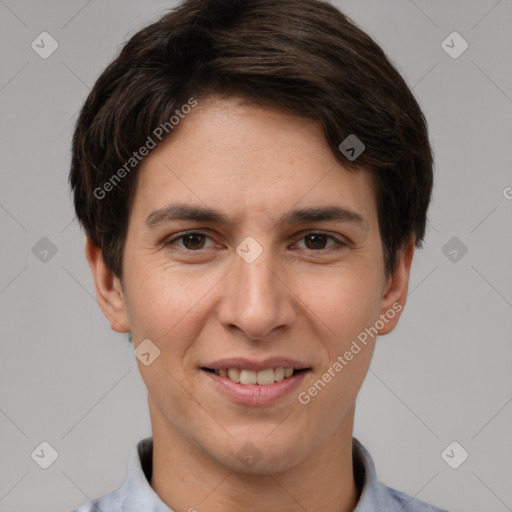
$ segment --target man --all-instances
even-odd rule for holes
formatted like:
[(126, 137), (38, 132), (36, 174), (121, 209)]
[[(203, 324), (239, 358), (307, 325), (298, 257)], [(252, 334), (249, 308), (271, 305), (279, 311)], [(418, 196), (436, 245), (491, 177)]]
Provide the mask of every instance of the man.
[(188, 0), (133, 36), (96, 82), (81, 112), (74, 136), (70, 178), (77, 216), (87, 233), (86, 252), (94, 280), (99, 304), (115, 331), (130, 334), (148, 395), (153, 437), (141, 441), (133, 452), (127, 480), (121, 488), (81, 507), (78, 511), (302, 511), (440, 511), (378, 482), (370, 455), (353, 436), (354, 402), (368, 369), (377, 337), (392, 332), (404, 307), (414, 250), (423, 240), (432, 186), (432, 154), (425, 120), (414, 97), (379, 47), (332, 5), (316, 0), (224, 0), (214, 1)]

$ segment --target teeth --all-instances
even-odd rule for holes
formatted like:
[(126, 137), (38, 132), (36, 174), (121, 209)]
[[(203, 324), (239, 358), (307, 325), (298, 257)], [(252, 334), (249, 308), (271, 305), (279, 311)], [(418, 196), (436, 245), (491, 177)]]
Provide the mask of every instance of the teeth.
[(279, 381), (283, 380), (285, 376), (285, 372), (283, 367), (279, 367), (275, 369), (274, 370), (274, 377), (275, 381)]
[(256, 384), (261, 385), (267, 385), (275, 383), (273, 382), (278, 382), (293, 375), (294, 368), (279, 367), (274, 369), (270, 368), (258, 372), (251, 370), (232, 368), (215, 370), (215, 374), (222, 377), (226, 377), (236, 383), (240, 383), (246, 385), (252, 385)]
[(259, 371), (256, 376), (257, 384), (262, 385), (273, 384), (274, 382), (274, 370), (272, 369), (266, 369), (268, 370)]
[(256, 384), (257, 382), (257, 372), (250, 370), (246, 370), (242, 369), (240, 372), (240, 383), (243, 384)]
[[(227, 370), (227, 376), (233, 381), (237, 383), (240, 382), (240, 370), (235, 368), (231, 368)], [(226, 370), (223, 371), (226, 373)]]

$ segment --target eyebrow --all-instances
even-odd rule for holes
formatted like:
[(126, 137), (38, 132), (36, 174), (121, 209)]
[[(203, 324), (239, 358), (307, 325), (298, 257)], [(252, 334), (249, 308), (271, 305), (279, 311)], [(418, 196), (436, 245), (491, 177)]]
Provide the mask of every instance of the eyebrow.
[[(147, 216), (145, 223), (151, 230), (163, 224), (170, 222), (183, 220), (212, 223), (228, 226), (232, 226), (234, 222), (222, 212), (218, 210), (210, 208), (178, 203), (179, 204), (171, 204), (154, 211)], [(332, 205), (328, 206), (292, 210), (282, 215), (277, 222), (278, 225), (288, 225), (326, 221), (348, 222), (358, 224), (364, 227), (368, 230), (368, 222), (362, 215), (354, 211), (338, 206)]]

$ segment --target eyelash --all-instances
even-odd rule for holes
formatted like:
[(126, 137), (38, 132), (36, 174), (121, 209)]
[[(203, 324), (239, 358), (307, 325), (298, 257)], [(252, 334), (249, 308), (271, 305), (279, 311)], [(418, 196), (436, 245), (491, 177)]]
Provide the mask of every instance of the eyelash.
[[(342, 249), (348, 245), (348, 244), (329, 234), (321, 231), (311, 231), (304, 234), (300, 239), (301, 240), (308, 236), (315, 235), (326, 235), (326, 237), (331, 239), (335, 241), (338, 247), (334, 246), (329, 248), (321, 249), (313, 250), (315, 249), (305, 249), (308, 251), (313, 253), (324, 252), (331, 250), (338, 250)], [(165, 246), (170, 246), (175, 244), (173, 243), (188, 236), (195, 235), (204, 236), (211, 239), (211, 237), (205, 233), (198, 231), (189, 231), (178, 236), (166, 242), (165, 241)], [(179, 249), (190, 253), (198, 253), (206, 249), (191, 250), (183, 247), (179, 247)]]

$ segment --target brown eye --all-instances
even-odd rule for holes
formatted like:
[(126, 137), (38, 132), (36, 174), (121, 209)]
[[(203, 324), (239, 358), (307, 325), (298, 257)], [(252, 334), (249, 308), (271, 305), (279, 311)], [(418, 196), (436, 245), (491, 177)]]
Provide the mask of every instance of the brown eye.
[(324, 234), (310, 234), (305, 237), (304, 236), (305, 240), (310, 242), (310, 244), (306, 243), (309, 249), (320, 249), (325, 248), (326, 239), (329, 238)]
[[(325, 233), (318, 232), (312, 232), (314, 233), (309, 233), (303, 236), (301, 240), (305, 240), (306, 249), (314, 251), (326, 250), (336, 245), (341, 246), (347, 245), (342, 242), (334, 237)], [(329, 247), (325, 247), (328, 239), (332, 239), (335, 243)]]
[(192, 250), (197, 249), (201, 249), (204, 244), (204, 239), (202, 234), (189, 234), (183, 236), (183, 243), (186, 248)]
[(204, 243), (206, 238), (211, 238), (203, 233), (199, 232), (190, 232), (181, 235), (173, 239), (165, 244), (169, 246), (176, 245), (176, 242), (180, 240), (182, 241), (182, 246), (177, 247), (190, 251), (197, 251), (205, 248)]

